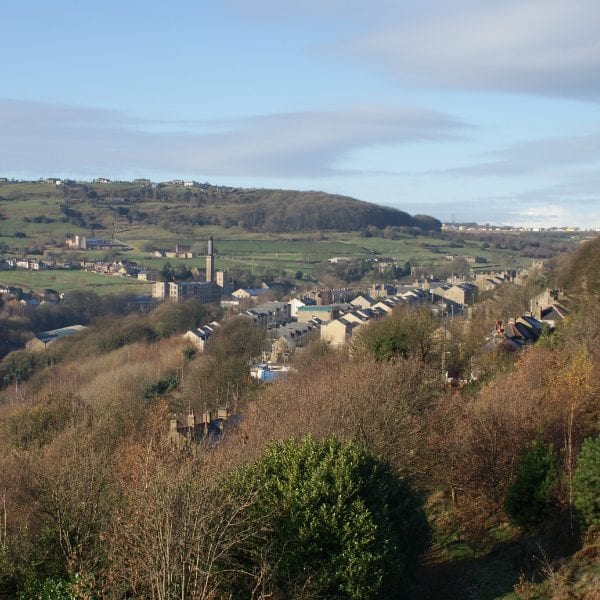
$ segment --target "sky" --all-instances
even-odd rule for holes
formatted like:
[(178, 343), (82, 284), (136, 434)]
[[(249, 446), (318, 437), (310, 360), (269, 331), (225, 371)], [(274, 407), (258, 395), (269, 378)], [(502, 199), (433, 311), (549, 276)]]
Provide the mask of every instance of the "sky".
[(222, 185), (328, 191), (450, 221), (550, 227), (559, 225), (600, 228), (600, 4), (597, 0), (283, 0), (90, 0), (22, 0), (3, 3), (0, 43), (0, 176), (24, 179), (48, 177), (131, 179), (144, 176), (153, 180), (190, 179)]

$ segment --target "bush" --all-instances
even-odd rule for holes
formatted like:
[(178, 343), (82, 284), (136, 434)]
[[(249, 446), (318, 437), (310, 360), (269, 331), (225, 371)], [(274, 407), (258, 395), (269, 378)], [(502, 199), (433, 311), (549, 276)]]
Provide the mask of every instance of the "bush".
[(29, 600), (33, 599), (40, 600), (76, 600), (79, 596), (74, 590), (73, 583), (66, 579), (55, 577), (42, 580), (31, 580), (27, 582), (24, 588), (18, 595), (18, 600)]
[(355, 338), (354, 346), (357, 351), (369, 354), (379, 361), (386, 361), (398, 357), (406, 358), (411, 355), (416, 356), (422, 360), (430, 359), (436, 345), (435, 332), (440, 324), (439, 318), (434, 315), (428, 307), (419, 309), (408, 307), (399, 307), (383, 319), (371, 322), (360, 329)]
[[(429, 537), (428, 525), (418, 499), (407, 484), (396, 477), (389, 465), (353, 444), (341, 442), (332, 437), (321, 442), (308, 437), (299, 442), (272, 443), (261, 460), (234, 473), (233, 484), (243, 498), (251, 489), (256, 495), (256, 502), (251, 508), (254, 516), (268, 521), (273, 529), (267, 539), (254, 540), (254, 545), (246, 548), (247, 572), (252, 573), (261, 568), (272, 575), (271, 590), (276, 597), (295, 597), (300, 590), (309, 597), (356, 599), (396, 597), (399, 590), (407, 590), (410, 586), (418, 555), (426, 548)], [(233, 585), (240, 597), (248, 597), (247, 581), (235, 581)]]
[(143, 396), (148, 399), (161, 395), (163, 395), (177, 388), (178, 384), (176, 376), (172, 375), (159, 379), (154, 382), (147, 383), (143, 388)]
[(6, 386), (15, 381), (20, 382), (25, 382), (31, 377), (36, 367), (38, 360), (38, 356), (34, 353), (24, 350), (18, 350), (9, 354), (0, 364), (0, 388)]
[(519, 464), (515, 480), (508, 489), (504, 505), (506, 512), (517, 525), (528, 528), (538, 525), (547, 517), (551, 503), (554, 484), (556, 477), (555, 457), (552, 447), (537, 439), (522, 455)]
[(587, 438), (584, 442), (578, 457), (573, 483), (576, 496), (575, 505), (583, 522), (587, 526), (596, 525), (600, 525), (600, 436), (593, 438)]

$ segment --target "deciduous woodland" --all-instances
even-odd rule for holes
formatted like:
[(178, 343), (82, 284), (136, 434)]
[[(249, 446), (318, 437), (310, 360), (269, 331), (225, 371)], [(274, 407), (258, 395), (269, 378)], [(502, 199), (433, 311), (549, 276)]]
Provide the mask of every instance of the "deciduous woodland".
[[(554, 264), (543, 283), (565, 287), (571, 315), (528, 348), (516, 353), (485, 342), (496, 317), (507, 307), (527, 307), (529, 288), (504, 287), (476, 308), (469, 319), (443, 322), (426, 310), (400, 310), (361, 330), (350, 348), (334, 351), (316, 341), (294, 359), (295, 373), (265, 386), (249, 377), (248, 361), (261, 352), (262, 332), (244, 320), (225, 321), (206, 353), (193, 353), (178, 334), (190, 326), (209, 322), (215, 315), (192, 304), (165, 305), (145, 316), (131, 314), (90, 321), (89, 329), (36, 356), (24, 351), (9, 354), (1, 363), (0, 446), (0, 596), (7, 598), (297, 599), (442, 598), (595, 598), (600, 592), (600, 432), (600, 238)], [(169, 425), (172, 413), (200, 415), (226, 405), (235, 416), (219, 435), (176, 440)], [(461, 386), (448, 386), (441, 373), (450, 360)]]

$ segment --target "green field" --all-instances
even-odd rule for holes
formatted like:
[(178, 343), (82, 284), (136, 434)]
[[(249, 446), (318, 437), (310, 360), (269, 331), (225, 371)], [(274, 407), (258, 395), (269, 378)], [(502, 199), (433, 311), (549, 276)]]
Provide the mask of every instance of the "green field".
[(50, 270), (46, 271), (30, 271), (18, 269), (13, 271), (0, 271), (0, 284), (10, 285), (21, 288), (26, 291), (42, 291), (49, 288), (62, 292), (67, 292), (79, 289), (85, 289), (92, 290), (100, 294), (108, 294), (125, 292), (132, 293), (150, 293), (150, 283), (142, 282), (132, 278), (109, 276), (81, 271)]

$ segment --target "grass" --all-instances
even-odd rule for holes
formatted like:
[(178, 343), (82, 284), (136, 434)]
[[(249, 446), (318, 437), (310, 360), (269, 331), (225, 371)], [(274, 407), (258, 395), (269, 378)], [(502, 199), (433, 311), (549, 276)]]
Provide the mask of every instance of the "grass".
[(21, 288), (27, 291), (31, 290), (40, 292), (47, 288), (51, 288), (63, 292), (67, 292), (79, 289), (85, 289), (92, 290), (99, 294), (112, 294), (124, 292), (133, 293), (151, 293), (151, 284), (137, 280), (132, 278), (109, 276), (81, 271), (53, 270), (43, 271), (20, 270), (0, 272), (0, 284), (10, 285)]

